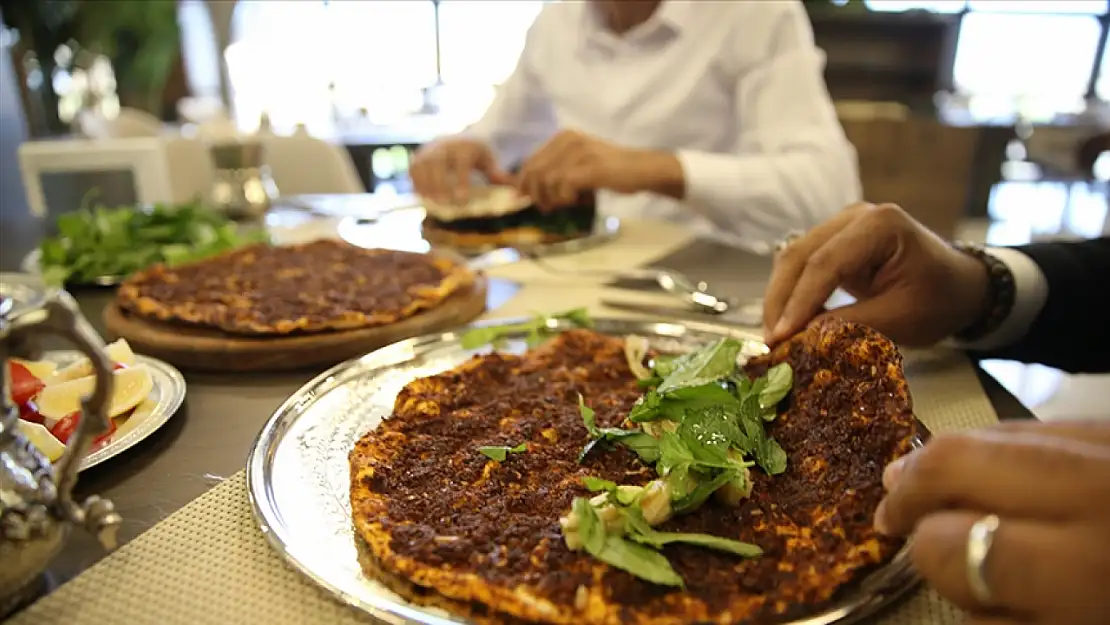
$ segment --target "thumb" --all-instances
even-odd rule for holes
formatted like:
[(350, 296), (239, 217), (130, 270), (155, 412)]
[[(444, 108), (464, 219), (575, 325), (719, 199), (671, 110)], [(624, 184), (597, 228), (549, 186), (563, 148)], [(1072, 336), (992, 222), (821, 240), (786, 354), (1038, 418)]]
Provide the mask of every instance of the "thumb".
[(482, 171), (491, 184), (500, 185), (513, 185), (513, 177), (498, 166), (494, 164)]
[(487, 149), (485, 149), (475, 164), (475, 169), (485, 176), (491, 184), (500, 185), (507, 185), (512, 184), (512, 177), (501, 168), (493, 154)]
[(907, 302), (915, 301), (911, 295), (897, 291), (889, 291), (872, 298), (860, 300), (855, 303), (822, 312), (815, 318), (814, 322), (829, 318), (834, 318), (867, 326), (888, 337), (897, 344), (909, 347), (928, 346), (943, 338), (931, 335), (929, 324), (922, 322), (921, 316), (908, 309)]

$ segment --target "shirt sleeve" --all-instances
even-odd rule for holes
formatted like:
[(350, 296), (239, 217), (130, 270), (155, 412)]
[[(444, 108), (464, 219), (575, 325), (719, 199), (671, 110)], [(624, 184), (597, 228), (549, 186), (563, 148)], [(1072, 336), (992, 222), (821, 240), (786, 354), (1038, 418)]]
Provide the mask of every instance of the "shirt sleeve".
[(1017, 343), (1024, 337), (1043, 308), (1048, 296), (1048, 282), (1043, 272), (1032, 258), (1015, 249), (1005, 248), (989, 248), (988, 253), (1004, 263), (1014, 276), (1015, 294), (1015, 301), (1010, 313), (994, 331), (972, 342), (956, 342), (957, 347), (973, 351), (984, 351), (1001, 349)]
[(518, 163), (534, 151), (558, 129), (553, 107), (538, 76), (534, 59), (538, 56), (551, 20), (541, 12), (529, 29), (523, 49), (513, 72), (498, 89), (492, 102), (480, 119), (462, 131), (459, 136), (474, 138), (488, 144), (497, 157), (501, 166), (507, 168)]
[[(806, 230), (860, 199), (861, 194), (856, 153), (844, 134), (823, 78), (825, 55), (815, 46), (810, 22), (800, 2), (779, 4), (766, 56), (739, 72), (734, 97), (739, 150), (730, 154), (685, 150), (675, 152), (685, 174), (685, 203), (724, 230), (748, 240), (775, 241), (794, 230)], [(735, 58), (741, 58), (741, 51), (730, 52)], [(745, 37), (738, 35), (732, 39), (742, 43)]]

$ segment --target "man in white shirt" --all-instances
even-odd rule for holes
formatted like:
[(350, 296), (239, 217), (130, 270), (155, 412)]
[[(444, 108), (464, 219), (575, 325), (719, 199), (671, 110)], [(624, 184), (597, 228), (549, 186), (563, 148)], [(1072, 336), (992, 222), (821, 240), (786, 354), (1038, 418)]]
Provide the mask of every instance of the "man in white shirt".
[[(744, 245), (763, 247), (793, 230), (806, 230), (860, 197), (855, 151), (845, 137), (823, 80), (824, 54), (814, 45), (812, 29), (800, 0), (758, 1), (594, 0), (546, 5), (528, 32), (521, 58), (483, 117), (459, 135), (440, 139), (420, 151), (411, 171), (417, 193), (442, 203), (467, 198), (469, 172), (476, 170), (494, 184), (513, 184), (547, 210), (574, 203), (582, 192), (596, 191), (602, 213), (672, 219)], [(513, 164), (521, 166), (516, 176), (505, 173)]]

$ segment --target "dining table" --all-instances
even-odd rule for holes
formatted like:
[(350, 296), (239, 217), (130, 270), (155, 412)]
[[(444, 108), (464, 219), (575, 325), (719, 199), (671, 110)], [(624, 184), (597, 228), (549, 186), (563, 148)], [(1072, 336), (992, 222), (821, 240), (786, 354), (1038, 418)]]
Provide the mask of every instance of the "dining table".
[[(285, 570), (275, 574), (288, 576), (268, 587), (263, 572), (241, 572), (245, 581), (214, 581), (212, 566), (228, 574), (247, 565), (236, 561), (237, 550), (247, 549), (256, 554), (265, 541), (249, 516), (242, 472), (258, 432), (281, 404), (322, 369), (310, 369), (283, 373), (229, 374), (184, 371), (188, 391), (181, 409), (162, 428), (126, 453), (81, 473), (77, 489), (81, 496), (97, 494), (112, 500), (123, 519), (120, 550), (108, 555), (93, 538), (78, 530), (49, 569), (36, 599), (11, 618), (12, 623), (174, 622), (189, 623), (274, 622), (273, 611), (296, 608), (291, 615), (283, 612), (279, 622), (365, 622), (364, 617), (308, 585), (300, 575)], [(515, 317), (585, 306), (596, 317), (645, 317), (632, 312), (605, 307), (602, 301), (671, 305), (670, 296), (652, 289), (620, 282), (610, 275), (614, 269), (653, 266), (679, 271), (734, 299), (757, 302), (769, 275), (771, 257), (716, 242), (664, 222), (625, 220), (615, 241), (578, 253), (546, 258), (539, 263), (525, 259), (486, 268), (490, 283), (485, 319)], [(936, 415), (935, 424), (954, 414), (953, 427), (974, 422), (963, 417), (974, 412), (980, 420), (1032, 418), (1032, 414), (994, 379), (960, 353), (945, 350), (906, 356), (911, 392), (923, 395), (918, 409)], [(344, 216), (298, 214), (273, 217), (270, 230), (278, 243), (339, 236)], [(102, 312), (115, 296), (111, 288), (71, 289), (85, 317), (103, 333)], [(11, 261), (37, 242), (0, 232), (0, 245), (5, 247), (3, 271), (18, 271)], [(245, 583), (243, 604), (219, 598), (225, 585)], [(205, 557), (205, 531), (233, 544), (211, 547), (216, 553)], [(195, 532), (195, 540), (169, 547), (171, 532)], [(216, 530), (213, 519), (222, 513), (241, 515), (225, 529)], [(376, 238), (411, 242), (419, 234), (406, 232), (405, 236)], [(285, 566), (275, 557), (265, 567), (267, 571)], [(292, 605), (285, 599), (289, 593), (303, 593)], [(156, 556), (142, 551), (169, 549)], [(96, 587), (113, 598), (98, 597)]]

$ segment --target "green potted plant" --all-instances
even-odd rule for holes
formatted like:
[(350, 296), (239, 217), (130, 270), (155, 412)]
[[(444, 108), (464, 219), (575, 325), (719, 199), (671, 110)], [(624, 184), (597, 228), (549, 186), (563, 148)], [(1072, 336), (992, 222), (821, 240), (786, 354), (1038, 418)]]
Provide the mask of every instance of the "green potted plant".
[(47, 125), (54, 131), (64, 130), (57, 113), (57, 95), (53, 91), (50, 78), (56, 69), (55, 54), (59, 47), (71, 41), (92, 52), (102, 54), (110, 60), (116, 77), (117, 93), (122, 106), (138, 108), (162, 118), (163, 92), (180, 54), (180, 35), (177, 20), (177, 9), (175, 0), (117, 0), (110, 2), (102, 0), (0, 0), (0, 10), (7, 25), (19, 32), (21, 51), (34, 53), (44, 78), (40, 91), (47, 117)]

